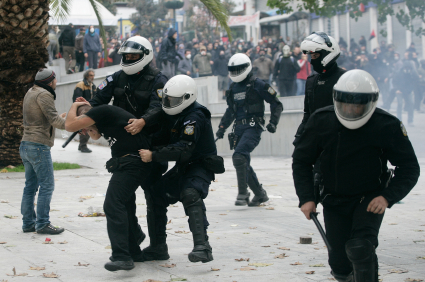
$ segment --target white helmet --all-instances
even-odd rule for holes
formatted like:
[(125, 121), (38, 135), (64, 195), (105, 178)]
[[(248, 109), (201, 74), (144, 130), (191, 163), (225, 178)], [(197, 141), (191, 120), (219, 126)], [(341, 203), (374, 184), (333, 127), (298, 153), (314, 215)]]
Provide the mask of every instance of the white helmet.
[(334, 86), (333, 91), (333, 97), (336, 115), (341, 124), (350, 129), (357, 129), (363, 126), (370, 119), (376, 108), (379, 95), (379, 89), (375, 80), (369, 73), (363, 70), (355, 69), (347, 72), (342, 75)]
[[(121, 62), (121, 66), (123, 71), (128, 75), (132, 75), (143, 70), (143, 68), (151, 62), (153, 58), (153, 49), (151, 44), (146, 38), (139, 36), (131, 37), (122, 44), (120, 49), (119, 49), (118, 53), (123, 55)], [(139, 54), (142, 56), (136, 60), (127, 60), (124, 54)]]
[(285, 45), (284, 47), (283, 45), (282, 51), (283, 57), (289, 57), (290, 55), (290, 49), (289, 45)]
[(231, 57), (228, 63), (228, 68), (230, 79), (234, 82), (240, 82), (244, 80), (252, 70), (252, 66), (250, 58), (245, 54), (241, 53), (237, 53)]
[(324, 68), (332, 63), (336, 61), (340, 54), (340, 50), (339, 46), (337, 42), (333, 37), (329, 36), (325, 33), (320, 31), (316, 31), (304, 39), (300, 46), (303, 53), (305, 54), (319, 52), (317, 53), (321, 53), (321, 63)]
[(162, 107), (166, 114), (171, 115), (176, 115), (180, 113), (185, 109), (195, 102), (197, 98), (197, 86), (194, 80), (190, 77), (186, 75), (177, 75), (168, 80), (163, 89), (162, 98)]

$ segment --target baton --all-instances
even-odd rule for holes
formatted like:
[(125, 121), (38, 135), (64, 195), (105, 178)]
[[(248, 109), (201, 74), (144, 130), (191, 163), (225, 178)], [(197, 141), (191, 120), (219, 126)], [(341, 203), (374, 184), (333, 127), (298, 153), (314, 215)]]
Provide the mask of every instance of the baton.
[(66, 140), (62, 146), (62, 148), (65, 148), (69, 143), (77, 134), (81, 132), (81, 130), (77, 131), (71, 134), (71, 136)]
[(316, 212), (312, 212), (311, 211), (310, 216), (313, 220), (316, 226), (326, 245), (329, 252), (332, 250), (332, 249), (324, 231), (320, 223), (317, 218), (318, 213)]

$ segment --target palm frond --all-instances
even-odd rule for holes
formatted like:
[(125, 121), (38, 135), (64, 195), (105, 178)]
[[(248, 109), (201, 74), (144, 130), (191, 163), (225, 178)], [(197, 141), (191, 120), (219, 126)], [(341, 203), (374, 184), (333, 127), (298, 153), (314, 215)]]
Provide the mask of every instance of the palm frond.
[(49, 5), (52, 12), (53, 16), (58, 22), (65, 23), (66, 20), (69, 14), (71, 7), (72, 0), (51, 0)]
[(232, 40), (230, 27), (229, 27), (227, 23), (228, 19), (228, 12), (225, 8), (221, 3), (220, 0), (200, 0), (206, 7), (217, 21), (226, 31), (228, 35), (230, 41)]
[(107, 58), (107, 50), (106, 45), (107, 47), (107, 40), (105, 30), (104, 28), (102, 19), (97, 5), (98, 3), (97, 1), (93, 0), (89, 0), (89, 1), (93, 8), (95, 13), (98, 20), (99, 26), (100, 34), (103, 40), (103, 45), (104, 55), (105, 61)]

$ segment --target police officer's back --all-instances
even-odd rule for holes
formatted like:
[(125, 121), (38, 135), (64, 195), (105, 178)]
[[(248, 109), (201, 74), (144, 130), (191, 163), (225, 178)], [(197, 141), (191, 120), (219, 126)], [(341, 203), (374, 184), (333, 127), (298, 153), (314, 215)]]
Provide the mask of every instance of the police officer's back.
[(160, 102), (162, 91), (167, 79), (159, 70), (149, 65), (153, 58), (153, 51), (152, 46), (146, 38), (139, 36), (134, 36), (124, 42), (118, 52), (123, 55), (121, 63), (122, 70), (121, 70), (106, 78), (98, 87), (98, 93), (90, 102), (92, 106), (107, 104), (113, 99), (113, 105), (120, 107), (133, 114), (137, 119), (132, 122), (126, 129), (132, 134), (137, 134), (143, 127), (145, 122), (148, 125), (155, 122), (155, 114), (159, 112), (161, 108)]
[(303, 119), (296, 133), (294, 144), (296, 143), (298, 138), (300, 137), (309, 118), (317, 109), (328, 106), (333, 105), (332, 93), (333, 87), (341, 76), (345, 73), (345, 70), (339, 68), (336, 62), (340, 54), (339, 46), (336, 40), (332, 37), (323, 32), (317, 31), (308, 36), (301, 44), (301, 49), (303, 53), (310, 54), (312, 67), (317, 73), (309, 76), (306, 82), (304, 104), (304, 114)]

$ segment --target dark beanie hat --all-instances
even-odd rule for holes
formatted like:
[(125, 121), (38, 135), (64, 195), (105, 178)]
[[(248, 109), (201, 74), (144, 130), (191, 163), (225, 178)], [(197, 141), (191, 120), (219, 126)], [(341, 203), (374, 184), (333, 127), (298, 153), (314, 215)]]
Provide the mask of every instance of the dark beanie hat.
[(40, 69), (36, 75), (35, 80), (36, 81), (43, 84), (47, 85), (52, 82), (55, 78), (56, 77), (55, 72), (49, 69)]

